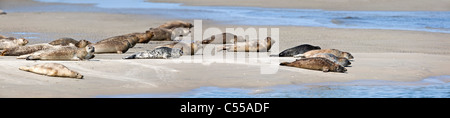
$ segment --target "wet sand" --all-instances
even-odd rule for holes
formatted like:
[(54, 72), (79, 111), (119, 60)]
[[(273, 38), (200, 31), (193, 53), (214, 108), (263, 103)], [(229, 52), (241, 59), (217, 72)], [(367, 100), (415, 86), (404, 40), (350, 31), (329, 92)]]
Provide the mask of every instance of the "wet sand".
[[(100, 95), (132, 94), (147, 93), (166, 93), (186, 91), (197, 88), (207, 86), (244, 88), (251, 87), (263, 87), (279, 85), (287, 85), (307, 83), (330, 82), (342, 82), (365, 79), (400, 81), (418, 81), (429, 76), (450, 75), (450, 46), (450, 34), (412, 31), (349, 29), (340, 29), (309, 27), (269, 26), (280, 30), (279, 49), (274, 48), (271, 53), (275, 53), (291, 47), (305, 43), (321, 46), (323, 48), (334, 48), (350, 52), (356, 57), (347, 73), (330, 73), (287, 67), (280, 67), (276, 74), (260, 74), (261, 63), (250, 63), (254, 58), (237, 58), (237, 60), (249, 60), (248, 63), (211, 63), (214, 59), (197, 60), (197, 63), (190, 62), (191, 56), (183, 56), (179, 59), (165, 60), (122, 60), (121, 58), (139, 50), (151, 49), (156, 44), (140, 44), (125, 54), (98, 54), (92, 61), (56, 61), (84, 75), (85, 79), (79, 80), (75, 79), (48, 77), (18, 70), (20, 66), (51, 62), (55, 61), (33, 61), (19, 60), (14, 57), (0, 57), (0, 97), (93, 97)], [(112, 14), (103, 13), (65, 12), (19, 12), (0, 16), (0, 34), (8, 36), (25, 37), (29, 34), (20, 34), (14, 32), (40, 33), (44, 38), (37, 40), (30, 39), (30, 44), (43, 43), (63, 37), (71, 37), (77, 39), (85, 39), (94, 42), (110, 37), (135, 32), (142, 32), (151, 27), (156, 27), (170, 19), (146, 15)], [(216, 27), (223, 30), (228, 27), (257, 28), (268, 26), (221, 25), (205, 20), (202, 28)], [(275, 62), (294, 61), (294, 58), (259, 58), (260, 62), (270, 61)], [(205, 56), (199, 53), (192, 58), (200, 59)], [(33, 6), (34, 2), (19, 0)], [(261, 57), (268, 56), (268, 53), (258, 53)], [(44, 5), (51, 3), (34, 3)], [(183, 60), (187, 62), (179, 63)], [(272, 63), (277, 67), (277, 63)]]

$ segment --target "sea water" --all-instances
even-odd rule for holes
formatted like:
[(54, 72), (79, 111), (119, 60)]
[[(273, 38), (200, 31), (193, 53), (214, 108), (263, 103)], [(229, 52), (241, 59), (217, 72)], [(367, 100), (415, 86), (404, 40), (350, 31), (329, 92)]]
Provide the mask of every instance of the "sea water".
[(424, 79), (425, 80), (410, 82), (402, 82), (379, 80), (359, 80), (348, 82), (334, 82), (316, 83), (292, 85), (282, 85), (269, 87), (255, 88), (233, 88), (211, 87), (202, 87), (185, 92), (160, 94), (136, 94), (114, 95), (101, 95), (96, 97), (107, 98), (185, 98), (450, 98), (450, 76), (437, 76)]
[(55, 12), (59, 11), (68, 12), (99, 12), (129, 14), (146, 14), (159, 15), (162, 17), (167, 17), (179, 19), (205, 19), (217, 21), (224, 24), (251, 25), (289, 26), (301, 26), (318, 27), (341, 28), (370, 29), (382, 29), (403, 30), (424, 31), (431, 32), (450, 33), (450, 11), (331, 11), (315, 9), (298, 9), (276, 8), (246, 7), (220, 6), (187, 6), (180, 3), (159, 3), (147, 2), (144, 0), (37, 0), (35, 1), (46, 2), (76, 4), (91, 4), (96, 7), (90, 7), (71, 5), (56, 5), (37, 6), (29, 8), (20, 7), (18, 8), (7, 9), (8, 12)]

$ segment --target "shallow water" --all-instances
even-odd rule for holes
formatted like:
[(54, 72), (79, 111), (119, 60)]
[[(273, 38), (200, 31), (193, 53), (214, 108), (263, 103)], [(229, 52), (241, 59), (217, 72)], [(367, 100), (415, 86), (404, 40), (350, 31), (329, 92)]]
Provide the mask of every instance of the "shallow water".
[(209, 87), (202, 87), (186, 92), (162, 94), (142, 94), (120, 95), (109, 96), (105, 95), (96, 96), (103, 98), (168, 98), (174, 98), (450, 98), (450, 76), (438, 76), (427, 78), (421, 81), (411, 82), (401, 82), (377, 80), (360, 80), (348, 82), (332, 82), (308, 84), (292, 85), (284, 85), (260, 88), (231, 88)]
[(58, 11), (73, 12), (102, 12), (113, 13), (136, 14), (146, 14), (161, 15), (167, 17), (186, 19), (206, 19), (220, 21), (225, 24), (252, 25), (270, 25), (293, 26), (306, 26), (319, 27), (342, 28), (371, 29), (384, 29), (407, 30), (450, 33), (450, 12), (406, 11), (332, 11), (318, 10), (296, 9), (272, 8), (249, 7), (207, 6), (184, 6), (178, 3), (158, 3), (146, 2), (143, 0), (60, 0), (35, 0), (42, 2), (51, 2), (77, 4), (93, 4), (97, 7), (92, 8), (69, 5), (57, 5), (40, 7), (11, 9), (7, 12), (35, 11), (48, 12)]

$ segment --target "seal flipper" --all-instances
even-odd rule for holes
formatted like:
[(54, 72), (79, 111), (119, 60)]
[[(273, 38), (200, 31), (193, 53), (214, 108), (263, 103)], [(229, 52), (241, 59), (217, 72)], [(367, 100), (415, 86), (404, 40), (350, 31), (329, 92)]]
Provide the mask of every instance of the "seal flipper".
[(298, 54), (296, 55), (292, 56), (295, 58), (305, 58), (304, 54)]
[(6, 52), (8, 52), (8, 49), (5, 49), (1, 54), (1, 56), (5, 56)]
[(323, 67), (322, 70), (324, 72), (329, 72), (329, 68), (327, 67)]
[(133, 54), (133, 55), (122, 58), (123, 59), (135, 59), (136, 55), (137, 54)]
[(35, 57), (33, 55), (31, 56), (26, 57), (26, 60), (39, 60), (39, 58)]

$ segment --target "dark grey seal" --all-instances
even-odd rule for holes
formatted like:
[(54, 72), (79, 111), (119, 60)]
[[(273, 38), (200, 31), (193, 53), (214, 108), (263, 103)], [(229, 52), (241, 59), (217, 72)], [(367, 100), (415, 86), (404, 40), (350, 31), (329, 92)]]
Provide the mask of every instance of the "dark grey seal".
[(295, 55), (302, 54), (311, 50), (315, 50), (322, 49), (318, 46), (315, 46), (307, 44), (303, 44), (301, 45), (287, 49), (281, 52), (278, 56), (281, 57), (293, 57)]

